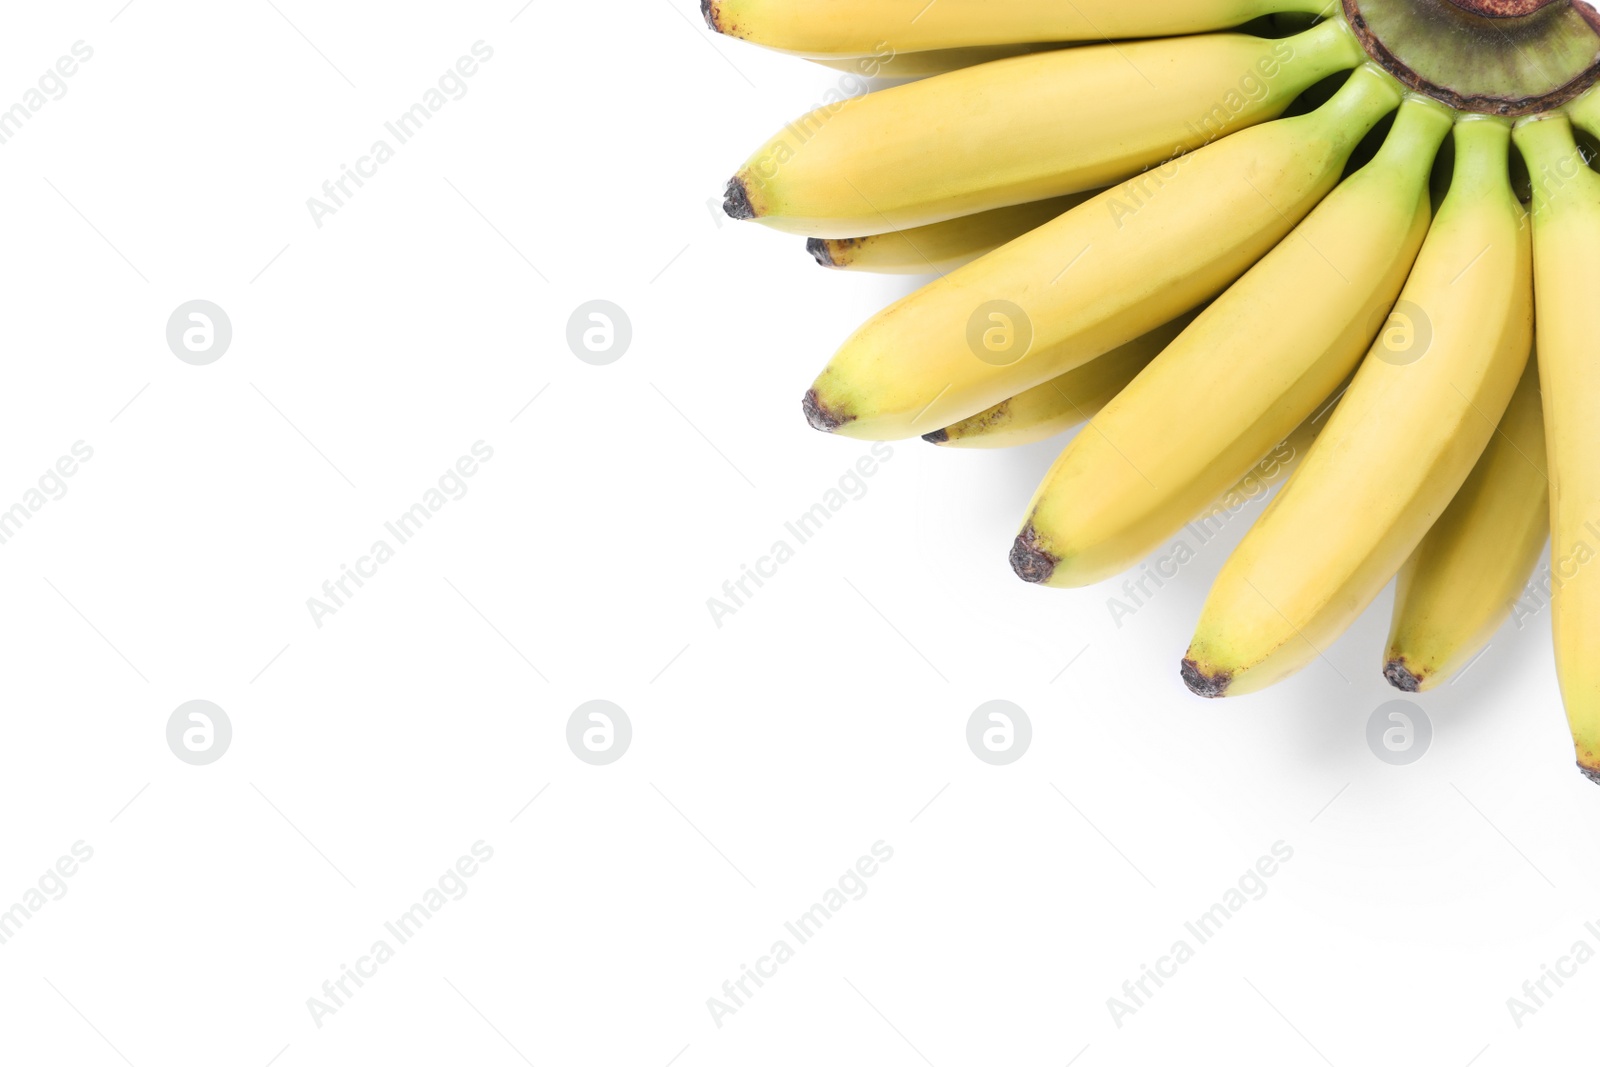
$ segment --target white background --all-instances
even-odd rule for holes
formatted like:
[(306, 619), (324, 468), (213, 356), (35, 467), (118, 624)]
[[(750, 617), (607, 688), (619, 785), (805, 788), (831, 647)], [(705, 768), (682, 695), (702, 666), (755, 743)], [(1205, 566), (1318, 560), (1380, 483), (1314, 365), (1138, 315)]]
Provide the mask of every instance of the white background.
[[(18, 902), (78, 840), (94, 854), (0, 951), (0, 1062), (87, 1065), (422, 1063), (541, 1064), (1142, 1064), (1182, 1060), (1284, 1064), (1526, 1064), (1589, 1051), (1600, 966), (1585, 967), (1518, 1029), (1505, 1002), (1600, 922), (1594, 788), (1574, 772), (1543, 618), (1504, 633), (1461, 683), (1418, 700), (1435, 732), (1421, 761), (1390, 767), (1367, 748), (1367, 720), (1395, 695), (1378, 674), (1389, 595), (1322, 661), (1268, 695), (1205, 704), (1183, 690), (1176, 666), (1226, 544), (1214, 543), (1119, 629), (1100, 589), (1056, 593), (1022, 585), (1005, 563), (1012, 533), (1060, 442), (1012, 453), (961, 453), (903, 442), (855, 499), (719, 629), (705, 606), (868, 450), (808, 429), (798, 399), (835, 345), (906, 283), (820, 271), (794, 239), (714, 216), (722, 182), (779, 125), (821, 101), (839, 75), (709, 34), (690, 1), (317, 4), (297, 0), (14, 5), (0, 42), (0, 107), (9, 106), (80, 39), (95, 55), (0, 151), (6, 386), (0, 390), (0, 508), (12, 505), (79, 439), (95, 454), (0, 552), (5, 662), (0, 910)], [(319, 229), (305, 206), (480, 39), (495, 51), (466, 88)], [(306, 604), (480, 440), (494, 458), (338, 612), (315, 625)], [(813, 940), (719, 1027), (706, 1006), (880, 840), (894, 854)], [(1280, 840), (1294, 858), (1120, 1028), (1106, 1006)], [(307, 1005), (480, 840), (494, 858), (320, 1027)], [(980, 763), (964, 740), (968, 715), (989, 699), (1014, 700), (1032, 718), (1032, 748), (1007, 768)], [(623, 359), (601, 368), (578, 361), (564, 342), (572, 309), (597, 297), (625, 308), (635, 335)], [(168, 716), (190, 699), (216, 701), (233, 722), (232, 747), (209, 767), (181, 763), (164, 739)], [(176, 360), (163, 335), (174, 307), (213, 300), (232, 318), (232, 347), (209, 367)], [(564, 740), (573, 709), (601, 697), (627, 710), (633, 745), (609, 767), (581, 763)]]

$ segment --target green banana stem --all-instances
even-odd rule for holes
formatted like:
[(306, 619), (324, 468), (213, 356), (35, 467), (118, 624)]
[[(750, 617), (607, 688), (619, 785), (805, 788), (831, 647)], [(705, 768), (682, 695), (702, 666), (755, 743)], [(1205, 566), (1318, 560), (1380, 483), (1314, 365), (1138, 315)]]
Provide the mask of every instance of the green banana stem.
[(1452, 178), (1452, 190), (1457, 185), (1474, 196), (1487, 197), (1511, 195), (1507, 174), (1511, 136), (1511, 123), (1487, 116), (1467, 116), (1458, 121), (1453, 133), (1457, 155)]

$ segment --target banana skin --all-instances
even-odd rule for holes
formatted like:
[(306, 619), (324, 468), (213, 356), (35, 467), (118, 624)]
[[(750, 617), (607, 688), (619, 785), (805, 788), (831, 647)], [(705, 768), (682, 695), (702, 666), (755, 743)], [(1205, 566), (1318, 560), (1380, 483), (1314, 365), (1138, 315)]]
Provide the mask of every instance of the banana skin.
[[(1318, 110), (1246, 130), (1123, 183), (893, 304), (863, 325), (837, 352), (802, 401), (807, 420), (816, 429), (874, 441), (910, 438), (953, 424), (1129, 342), (1218, 294), (1277, 244), (1337, 184), (1345, 162), (1367, 130), (1399, 104), (1400, 92), (1391, 78), (1372, 67), (1362, 67)], [(985, 352), (991, 320), (1019, 330), (1015, 345)]]
[(1328, 0), (1012, 0), (939, 0), (918, 14), (916, 6), (892, 0), (701, 0), (701, 12), (711, 30), (777, 51), (813, 58), (871, 55), (885, 47), (901, 52), (1016, 44), (1139, 38), (1199, 33), (1236, 27), (1260, 16), (1289, 12), (1321, 14)]
[[(1181, 153), (1280, 115), (1304, 89), (1330, 74), (1356, 66), (1364, 57), (1354, 36), (1336, 19), (1281, 41), (1236, 33), (1093, 46), (1008, 58), (869, 93), (834, 100), (789, 123), (748, 158), (727, 186), (724, 208), (729, 216), (805, 237), (848, 238), (926, 225), (978, 212), (1105, 187)], [(1085, 99), (1117, 98), (1119, 108), (1084, 108)]]
[[(1594, 410), (1600, 382), (1590, 310), (1600, 286), (1600, 180), (1580, 154), (1567, 117), (1556, 115), (1517, 126), (1516, 143), (1527, 161), (1533, 184), (1534, 263), (1539, 331), (1538, 359), (1551, 476), (1552, 608), (1556, 665), (1580, 771), (1600, 784), (1600, 422)], [(1575, 110), (1575, 120), (1586, 120), (1595, 109)]]
[(1509, 122), (1468, 116), (1455, 125), (1456, 164), (1453, 181), (1400, 298), (1410, 315), (1428, 325), (1429, 341), (1397, 354), (1376, 343), (1330, 421), (1301, 467), (1229, 558), (1208, 597), (1180, 673), (1192, 692), (1209, 698), (1253, 692), (1282, 680), (1314, 661), (1363, 611), (1401, 567), (1467, 479), (1507, 406), (1530, 354), (1533, 326), (1531, 253), (1526, 215), (1508, 183)]
[(1530, 360), (1500, 426), (1461, 490), (1400, 572), (1382, 674), (1394, 687), (1409, 692), (1428, 691), (1455, 675), (1487, 645), (1520, 596), (1548, 539), (1550, 513), (1545, 440), (1536, 360)]
[[(1182, 527), (1198, 510), (1307, 418), (1354, 372), (1410, 273), (1431, 219), (1428, 178), (1438, 147), (1451, 128), (1450, 113), (1440, 105), (1416, 97), (1407, 99), (1376, 158), (1330, 193), (1295, 230), (1219, 298), (1064, 450), (1036, 492), (1011, 554), (1012, 566), (1024, 580), (1061, 587), (1093, 584), (1130, 568)], [(1196, 382), (1207, 382), (1205, 404), (1196, 404)]]
[(866, 236), (830, 239), (812, 238), (807, 241), (807, 250), (821, 266), (840, 270), (895, 274), (929, 274), (946, 272), (971, 261), (1057, 217), (1096, 195), (1091, 192), (1016, 205), (913, 228)]

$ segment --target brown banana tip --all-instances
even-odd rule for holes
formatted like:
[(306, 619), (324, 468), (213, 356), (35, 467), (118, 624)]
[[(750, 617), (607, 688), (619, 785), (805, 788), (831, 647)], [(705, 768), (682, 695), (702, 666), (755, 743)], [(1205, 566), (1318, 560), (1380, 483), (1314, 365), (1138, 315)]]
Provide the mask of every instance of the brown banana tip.
[(831, 253), (829, 242), (825, 239), (813, 237), (808, 239), (806, 245), (807, 250), (819, 265), (830, 268), (838, 267)]
[(1181, 675), (1186, 686), (1196, 695), (1210, 699), (1219, 698), (1225, 695), (1232, 679), (1231, 672), (1217, 672), (1209, 675), (1192, 658), (1184, 658), (1181, 667)]
[(832, 433), (851, 420), (851, 416), (841, 416), (825, 406), (820, 399), (816, 388), (811, 388), (804, 396), (802, 406), (807, 421), (811, 427), (822, 432)]
[(1047, 583), (1059, 562), (1059, 558), (1041, 547), (1035, 530), (1030, 522), (1017, 536), (1010, 551), (1009, 561), (1014, 571), (1023, 581), (1035, 584)]
[(1387, 662), (1383, 669), (1384, 676), (1391, 685), (1400, 690), (1410, 693), (1420, 692), (1422, 685), (1422, 677), (1412, 672), (1406, 665), (1403, 657), (1397, 657)]
[(946, 443), (949, 439), (948, 430), (942, 428), (921, 436), (923, 440), (936, 445)]
[(1581, 762), (1577, 764), (1579, 771), (1590, 781), (1600, 785), (1600, 769), (1591, 768), (1584, 765)]
[(747, 188), (742, 178), (735, 176), (727, 184), (724, 196), (723, 208), (726, 215), (737, 220), (748, 220), (756, 218), (757, 214), (750, 200)]
[(701, 0), (700, 6), (703, 18), (710, 29), (717, 32), (722, 32), (718, 22), (715, 0)]

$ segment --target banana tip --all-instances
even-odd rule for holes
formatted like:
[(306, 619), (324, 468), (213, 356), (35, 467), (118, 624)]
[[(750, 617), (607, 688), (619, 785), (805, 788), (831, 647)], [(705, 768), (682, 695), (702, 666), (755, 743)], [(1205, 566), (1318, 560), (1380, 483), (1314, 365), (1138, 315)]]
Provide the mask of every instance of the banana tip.
[(736, 175), (728, 183), (725, 189), (723, 207), (725, 214), (734, 219), (741, 220), (755, 219), (757, 214), (751, 202), (744, 180)]
[[(1010, 564), (1017, 576), (1027, 583), (1040, 584), (1048, 582), (1059, 562), (1059, 558), (1042, 548), (1034, 528), (1030, 522), (1015, 539), (1009, 555)], [(927, 439), (932, 439), (933, 435), (929, 435)]]
[(700, 6), (703, 18), (710, 29), (717, 32), (722, 32), (719, 23), (715, 0), (701, 0)]
[(1186, 686), (1196, 695), (1210, 699), (1224, 696), (1232, 680), (1232, 672), (1218, 671), (1207, 673), (1193, 658), (1184, 658), (1181, 667), (1181, 675)]
[(830, 244), (826, 239), (813, 237), (807, 240), (806, 247), (808, 252), (819, 265), (830, 268), (839, 266), (832, 256)]
[(942, 428), (921, 436), (923, 440), (936, 445), (946, 443), (949, 439), (949, 434), (947, 429)]
[(1581, 763), (1577, 764), (1579, 771), (1590, 781), (1600, 785), (1600, 769), (1588, 767)]
[(1405, 692), (1414, 693), (1421, 691), (1424, 681), (1423, 677), (1413, 673), (1406, 664), (1403, 657), (1395, 657), (1386, 663), (1383, 670), (1384, 677), (1394, 687)]
[(805, 417), (811, 427), (822, 432), (833, 433), (852, 419), (848, 416), (843, 416), (829, 409), (821, 400), (815, 387), (807, 391), (803, 398), (802, 406)]

